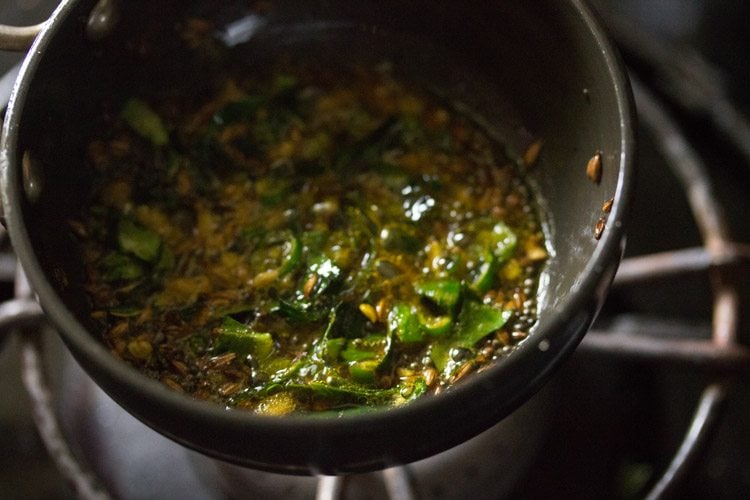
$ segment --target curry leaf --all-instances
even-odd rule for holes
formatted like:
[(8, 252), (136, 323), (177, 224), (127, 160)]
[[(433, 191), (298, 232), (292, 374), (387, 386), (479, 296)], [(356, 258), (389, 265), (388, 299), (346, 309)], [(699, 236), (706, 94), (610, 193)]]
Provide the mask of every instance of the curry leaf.
[(219, 330), (215, 345), (217, 352), (234, 352), (241, 356), (251, 355), (259, 359), (265, 359), (274, 351), (274, 342), (270, 333), (258, 332), (254, 331), (250, 327), (239, 322), (230, 317), (225, 317)]

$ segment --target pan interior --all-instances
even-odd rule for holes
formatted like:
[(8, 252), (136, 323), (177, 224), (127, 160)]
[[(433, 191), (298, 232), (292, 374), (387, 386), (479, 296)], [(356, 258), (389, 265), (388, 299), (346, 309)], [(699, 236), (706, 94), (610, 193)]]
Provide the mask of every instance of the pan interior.
[[(119, 24), (111, 36), (99, 42), (86, 39), (84, 23), (92, 2), (80, 1), (60, 26), (36, 68), (19, 122), (18, 151), (31, 153), (45, 183), (38, 201), (21, 200), (23, 219), (37, 260), (63, 304), (85, 328), (89, 324), (90, 306), (84, 289), (85, 275), (75, 239), (66, 221), (85, 204), (93, 173), (87, 170), (85, 159), (87, 142), (96, 133), (102, 114), (111, 113), (129, 96), (177, 92), (202, 94), (213, 86), (224, 62), (210, 57), (198, 58), (186, 50), (178, 32), (191, 18), (204, 17), (215, 20), (215, 36), (232, 46), (231, 53), (245, 64), (262, 64), (284, 53), (332, 64), (339, 59), (390, 60), (410, 78), (425, 85), (448, 102), (457, 102), (519, 156), (536, 137), (543, 140), (542, 152), (533, 168), (523, 174), (537, 194), (538, 208), (544, 218), (551, 257), (544, 273), (544, 291), (539, 301), (539, 321), (535, 331), (548, 335), (553, 327), (571, 316), (571, 297), (583, 289), (590, 294), (603, 264), (594, 262), (602, 252), (619, 253), (620, 200), (616, 199), (611, 218), (602, 211), (602, 203), (617, 196), (621, 180), (620, 164), (623, 154), (621, 91), (614, 84), (589, 27), (574, 3), (547, 1), (530, 3), (504, 2), (399, 1), (389, 0), (354, 2), (335, 0), (260, 2), (258, 8), (247, 8), (248, 2), (198, 2), (133, 0), (124, 7)], [(487, 400), (484, 406), (492, 408), (479, 424), (467, 425), (456, 435), (434, 443), (444, 448), (476, 432), (519, 403), (516, 395), (506, 402)], [(598, 151), (603, 157), (601, 179), (595, 183), (585, 175), (587, 162)], [(607, 220), (601, 239), (593, 237), (599, 219)], [(568, 329), (571, 334), (593, 318), (587, 317)], [(429, 453), (427, 447), (403, 455), (408, 458)]]

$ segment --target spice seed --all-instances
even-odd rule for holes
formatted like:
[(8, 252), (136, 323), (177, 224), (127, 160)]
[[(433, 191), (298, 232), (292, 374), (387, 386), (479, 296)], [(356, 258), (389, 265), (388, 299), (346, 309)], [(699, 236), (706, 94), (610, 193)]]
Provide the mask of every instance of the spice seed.
[(317, 273), (312, 273), (306, 281), (303, 286), (303, 294), (305, 298), (309, 298), (318, 280), (318, 276)]
[(604, 217), (600, 217), (597, 222), (594, 229), (594, 236), (596, 240), (600, 239), (605, 229), (606, 224), (606, 220)]
[(530, 167), (533, 166), (537, 159), (541, 150), (542, 144), (542, 140), (536, 140), (527, 148), (523, 155), (523, 160), (526, 167)]
[(594, 182), (598, 184), (601, 180), (602, 172), (602, 156), (600, 151), (597, 151), (594, 155), (588, 162), (586, 169), (586, 175)]
[(359, 308), (360, 312), (365, 316), (373, 323), (377, 322), (378, 316), (376, 310), (372, 305), (365, 303), (360, 303)]
[(609, 200), (605, 201), (603, 205), (602, 206), (602, 211), (605, 213), (610, 213), (611, 210), (613, 205), (614, 200), (615, 199), (611, 198)]

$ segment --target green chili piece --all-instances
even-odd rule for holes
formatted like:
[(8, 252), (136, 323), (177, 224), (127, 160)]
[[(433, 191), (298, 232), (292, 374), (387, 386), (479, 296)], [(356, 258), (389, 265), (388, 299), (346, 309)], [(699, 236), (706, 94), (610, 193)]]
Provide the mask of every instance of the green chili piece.
[(136, 98), (131, 98), (126, 102), (121, 111), (121, 117), (134, 131), (157, 146), (163, 146), (167, 144), (169, 140), (169, 135), (163, 122), (158, 114), (145, 102)]
[(415, 289), (418, 294), (430, 300), (440, 307), (448, 311), (452, 310), (459, 300), (461, 296), (461, 282), (451, 279), (439, 279), (437, 280), (426, 280), (418, 282), (415, 286)]
[(497, 257), (493, 252), (487, 251), (481, 258), (478, 266), (469, 287), (471, 290), (480, 295), (484, 294), (491, 289), (494, 283), (497, 269)]
[(388, 324), (389, 332), (397, 337), (401, 342), (408, 343), (421, 342), (425, 338), (417, 315), (411, 307), (403, 303), (396, 303), (390, 310), (388, 316)]
[(370, 384), (374, 383), (376, 379), (376, 373), (380, 364), (379, 360), (371, 359), (351, 363), (349, 366), (349, 372), (352, 378), (359, 383)]
[(338, 359), (343, 349), (347, 342), (345, 338), (341, 337), (336, 338), (331, 338), (323, 340), (322, 346), (317, 355), (324, 361), (329, 364), (335, 363)]
[(341, 358), (346, 361), (360, 361), (368, 359), (375, 359), (381, 362), (387, 354), (390, 346), (389, 338), (385, 335), (373, 335), (375, 334), (360, 338), (350, 339), (347, 343), (346, 347), (340, 354)]
[(292, 234), (289, 239), (284, 244), (284, 251), (282, 263), (279, 269), (279, 276), (282, 277), (295, 269), (300, 263), (302, 251), (302, 247), (298, 239)]
[(451, 331), (454, 322), (450, 316), (438, 316), (434, 317), (422, 315), (419, 315), (420, 325), (424, 332), (431, 336), (443, 336), (447, 334)]
[(465, 300), (463, 304), (454, 333), (454, 346), (461, 347), (470, 348), (480, 340), (503, 326), (512, 314), (512, 312), (493, 306), (469, 300)]
[(517, 236), (506, 223), (498, 222), (492, 228), (490, 239), (490, 249), (496, 257), (498, 264), (502, 264), (512, 257), (517, 245)]
[(122, 251), (129, 253), (144, 261), (151, 263), (156, 262), (160, 255), (162, 243), (160, 236), (152, 231), (144, 227), (137, 224), (128, 218), (123, 218), (118, 225), (117, 237), (119, 246)]

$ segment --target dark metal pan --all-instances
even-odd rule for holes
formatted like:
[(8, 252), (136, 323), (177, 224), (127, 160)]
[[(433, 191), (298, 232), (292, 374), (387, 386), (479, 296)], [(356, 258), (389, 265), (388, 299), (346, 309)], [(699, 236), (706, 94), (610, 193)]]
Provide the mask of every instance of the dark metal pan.
[[(336, 417), (322, 416), (260, 417), (239, 411), (228, 411), (174, 392), (113, 357), (88, 325), (89, 307), (83, 290), (84, 270), (64, 220), (79, 207), (92, 175), (82, 160), (86, 143), (104, 106), (137, 91), (156, 93), (186, 86), (184, 91), (200, 92), (201, 82), (211, 79), (212, 63), (184, 57), (175, 46), (175, 26), (184, 14), (211, 16), (221, 28), (254, 13), (251, 2), (122, 1), (67, 0), (56, 10), (27, 55), (5, 116), (1, 149), (3, 218), (23, 267), (47, 315), (77, 360), (103, 389), (123, 407), (155, 429), (177, 441), (209, 455), (251, 467), (290, 473), (343, 473), (375, 469), (413, 461), (457, 445), (502, 419), (538, 390), (581, 339), (598, 312), (623, 252), (625, 219), (633, 183), (634, 115), (628, 83), (618, 58), (591, 10), (581, 0), (505, 1), (379, 1), (308, 0), (266, 2), (263, 14), (255, 13), (258, 25), (238, 48), (252, 57), (273, 57), (278, 49), (301, 51), (313, 57), (365, 57), (374, 54), (398, 58), (426, 81), (443, 81), (446, 98), (478, 111), (491, 130), (509, 137), (509, 145), (524, 148), (524, 130), (545, 140), (537, 165), (527, 174), (548, 221), (547, 232), (553, 254), (546, 267), (538, 323), (529, 337), (506, 358), (447, 391), (398, 408)], [(601, 152), (601, 178), (595, 183), (585, 174), (589, 158)], [(159, 49), (143, 52), (136, 41), (146, 37)], [(611, 211), (602, 211), (604, 201), (614, 199)]]

